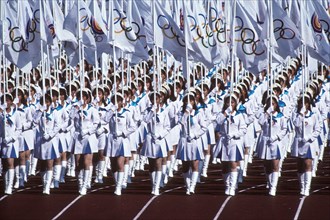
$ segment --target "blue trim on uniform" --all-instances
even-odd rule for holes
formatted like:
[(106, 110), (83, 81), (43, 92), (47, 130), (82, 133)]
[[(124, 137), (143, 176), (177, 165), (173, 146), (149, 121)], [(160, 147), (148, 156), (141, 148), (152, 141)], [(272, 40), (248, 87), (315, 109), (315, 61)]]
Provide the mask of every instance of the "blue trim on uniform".
[(241, 155), (237, 145), (236, 146), (236, 161), (240, 161), (243, 160), (242, 155)]
[(310, 147), (309, 147), (306, 155), (306, 159), (313, 159)]

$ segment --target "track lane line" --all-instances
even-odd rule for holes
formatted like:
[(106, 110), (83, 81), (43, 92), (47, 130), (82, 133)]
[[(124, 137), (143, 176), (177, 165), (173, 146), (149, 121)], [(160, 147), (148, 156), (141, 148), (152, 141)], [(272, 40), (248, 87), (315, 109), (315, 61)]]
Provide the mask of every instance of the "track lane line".
[[(17, 193), (31, 189), (38, 188), (36, 187), (40, 187), (43, 185), (38, 185), (36, 186), (29, 187), (22, 189), (18, 189), (20, 190), (14, 191), (15, 192), (11, 195), (15, 195)], [(10, 195), (5, 195), (1, 197), (0, 200), (1, 201), (8, 197)]]
[[(305, 196), (303, 196), (300, 201), (298, 208), (295, 215), (294, 220), (298, 220), (299, 218), (299, 216), (301, 212), (304, 202), (307, 197)], [(326, 189), (330, 187), (328, 186), (322, 188), (321, 189), (315, 190), (310, 194), (315, 193), (324, 189)]]

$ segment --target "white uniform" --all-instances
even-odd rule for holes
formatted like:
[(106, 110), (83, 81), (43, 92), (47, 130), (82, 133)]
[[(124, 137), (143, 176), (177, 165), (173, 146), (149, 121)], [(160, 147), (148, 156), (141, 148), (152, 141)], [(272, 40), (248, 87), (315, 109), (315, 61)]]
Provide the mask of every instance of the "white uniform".
[[(1, 152), (2, 158), (18, 158), (19, 156), (19, 143), (18, 138), (21, 134), (21, 130), (22, 126), (19, 115), (18, 114), (14, 108), (11, 108), (11, 112), (6, 114), (6, 124), (4, 124), (5, 120), (5, 116), (4, 113), (1, 113), (0, 118), (0, 122), (1, 124), (0, 128), (1, 144)], [(7, 143), (3, 143), (6, 138)]]
[(124, 156), (125, 157), (130, 157), (131, 153), (130, 142), (128, 138), (136, 129), (135, 124), (130, 113), (127, 109), (123, 108), (120, 112), (118, 112), (116, 116), (111, 110), (107, 112), (107, 117), (106, 121), (109, 122), (109, 128), (110, 132), (108, 138), (107, 144), (105, 150), (105, 156), (114, 157)]
[(20, 116), (20, 118), (22, 125), (22, 135), (19, 139), (21, 143), (20, 144), (20, 151), (34, 150), (34, 140), (33, 121), (33, 117), (32, 113), (31, 108), (22, 104), (17, 110)]
[[(311, 159), (315, 157), (315, 156), (319, 154), (319, 148), (317, 139), (321, 131), (320, 130), (320, 125), (318, 119), (317, 114), (313, 113), (314, 112), (309, 111), (305, 117), (304, 117), (299, 114), (295, 114), (293, 121), (294, 127), (295, 125), (296, 136), (295, 136), (291, 151), (292, 156), (302, 158), (306, 158)], [(305, 126), (303, 126), (303, 123), (305, 123)]]
[(68, 113), (67, 109), (69, 105), (65, 103), (66, 105), (67, 106), (58, 105), (56, 109), (59, 115), (59, 121), (60, 130), (58, 135), (59, 139), (59, 149), (60, 153), (67, 152), (71, 149), (69, 147), (70, 145), (72, 140), (71, 136), (70, 129), (69, 125), (70, 121), (69, 113)]
[(213, 155), (218, 158), (219, 158), (223, 161), (239, 161), (243, 159), (243, 138), (246, 132), (247, 128), (243, 115), (235, 111), (230, 116), (226, 117), (221, 113), (218, 115), (216, 120), (219, 127), (220, 134), (221, 136), (214, 149)]
[(102, 104), (102, 106), (99, 106), (98, 109), (99, 118), (100, 118), (98, 127), (96, 132), (96, 136), (98, 140), (98, 150), (104, 150), (107, 142), (107, 137), (109, 133), (108, 122), (107, 124), (106, 117), (107, 111), (106, 107)]
[(162, 158), (167, 157), (168, 145), (165, 137), (169, 133), (170, 127), (170, 123), (167, 111), (160, 108), (156, 114), (156, 119), (155, 117), (155, 113), (150, 107), (147, 114), (145, 115), (144, 120), (147, 125), (148, 132), (145, 138), (141, 152), (141, 155), (145, 156), (149, 158)]
[(283, 156), (283, 149), (285, 148), (281, 140), (283, 139), (287, 132), (287, 121), (282, 113), (276, 112), (272, 117), (272, 122), (270, 116), (266, 113), (262, 113), (258, 120), (259, 124), (261, 125), (262, 131), (257, 147), (257, 154), (260, 159), (268, 160), (281, 159)]
[[(176, 158), (185, 161), (202, 160), (204, 159), (203, 144), (201, 137), (207, 132), (207, 123), (205, 119), (202, 114), (195, 110), (191, 112), (191, 114), (179, 112), (179, 122), (181, 127), (180, 132), (180, 138), (176, 154)], [(188, 140), (189, 135), (192, 140), (190, 141)], [(190, 126), (188, 131), (188, 125)], [(188, 122), (189, 119), (189, 124)]]
[(75, 133), (73, 143), (73, 154), (90, 154), (98, 152), (98, 145), (97, 141), (96, 134), (97, 127), (99, 123), (99, 115), (97, 111), (90, 103), (80, 110), (75, 109), (74, 114), (74, 119)]
[(53, 109), (49, 108), (47, 112), (37, 111), (34, 117), (34, 121), (38, 125), (36, 137), (36, 144), (34, 157), (43, 160), (48, 160), (55, 159), (60, 157), (58, 133), (60, 129), (59, 118), (60, 117), (57, 111)]

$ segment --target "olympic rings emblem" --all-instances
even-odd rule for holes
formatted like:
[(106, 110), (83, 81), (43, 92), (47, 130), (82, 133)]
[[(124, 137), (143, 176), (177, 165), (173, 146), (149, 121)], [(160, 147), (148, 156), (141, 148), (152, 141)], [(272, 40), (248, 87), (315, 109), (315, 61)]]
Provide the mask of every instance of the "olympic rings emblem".
[(275, 37), (278, 36), (276, 39), (276, 41), (280, 39), (289, 40), (293, 39), (295, 36), (295, 32), (290, 28), (284, 27), (284, 22), (282, 20), (278, 19), (274, 19), (273, 23), (274, 23), (274, 30)]
[(257, 37), (258, 37), (256, 33), (250, 28), (244, 27), (244, 23), (242, 19), (238, 16), (235, 17), (236, 21), (236, 25), (237, 23), (239, 25), (235, 26), (234, 32), (240, 32), (239, 36), (241, 37), (239, 39), (235, 39), (236, 42), (241, 42), (241, 47), (244, 54), (249, 55), (254, 55), (258, 56), (263, 54), (266, 52), (265, 51), (262, 47), (262, 43), (259, 38), (258, 40)]
[(177, 34), (174, 29), (171, 25), (168, 19), (163, 15), (159, 15), (157, 19), (157, 24), (160, 29), (161, 29), (165, 37), (169, 38), (170, 39), (176, 39), (176, 40), (180, 46), (185, 47), (185, 43), (184, 39), (183, 39), (178, 35)]

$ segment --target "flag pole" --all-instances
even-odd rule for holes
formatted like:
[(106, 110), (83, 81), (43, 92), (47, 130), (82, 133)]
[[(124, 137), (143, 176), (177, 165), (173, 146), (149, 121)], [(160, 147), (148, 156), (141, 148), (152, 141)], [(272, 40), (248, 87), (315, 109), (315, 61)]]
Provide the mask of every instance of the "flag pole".
[[(187, 81), (187, 91), (188, 95), (187, 100), (188, 98), (188, 104), (190, 104), (190, 93), (189, 95), (190, 87), (190, 79), (188, 55), (189, 55), (188, 48), (188, 30), (189, 26), (187, 26), (187, 23), (185, 19), (184, 24), (184, 30), (185, 48), (185, 62), (186, 66), (185, 66)], [(183, 4), (183, 18), (186, 19), (187, 19), (187, 13), (186, 9), (185, 0), (182, 0)], [(188, 120), (188, 124), (187, 131), (188, 136), (190, 136), (190, 120)], [(190, 113), (189, 111), (188, 119), (190, 119)]]
[[(112, 17), (114, 6), (113, 1), (115, 0), (110, 0), (109, 3), (109, 15), (111, 23), (112, 28), (111, 29), (111, 37), (110, 41), (112, 42), (113, 48), (113, 57), (114, 81), (113, 83), (114, 87), (113, 89), (114, 91), (115, 106), (117, 106), (117, 96), (116, 94), (117, 90), (116, 73), (116, 49), (115, 42), (114, 21), (113, 17)], [(116, 109), (114, 113), (115, 115), (114, 132), (116, 135), (117, 133), (117, 111)]]

